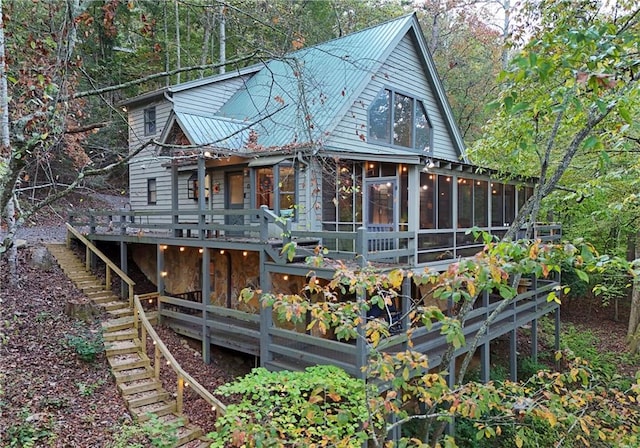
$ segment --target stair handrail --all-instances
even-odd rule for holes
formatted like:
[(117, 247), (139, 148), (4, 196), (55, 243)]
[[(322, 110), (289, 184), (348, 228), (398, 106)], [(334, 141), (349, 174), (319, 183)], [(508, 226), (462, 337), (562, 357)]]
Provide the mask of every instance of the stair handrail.
[[(163, 342), (147, 318), (138, 295), (134, 295), (134, 325), (142, 331), (141, 340), (144, 348), (147, 334), (151, 337), (155, 348), (155, 353), (154, 366), (156, 379), (159, 380), (161, 361), (161, 354), (166, 360), (168, 365), (176, 372), (177, 379), (176, 411), (182, 415), (183, 401), (183, 396), (185, 384), (190, 387), (201, 397), (212, 406), (212, 410), (223, 416), (226, 411), (226, 406), (216, 398), (203, 386), (183, 369)], [(154, 295), (158, 296), (157, 292), (154, 294), (145, 294), (144, 297), (149, 298)], [(142, 327), (138, 324), (142, 322)]]
[(70, 224), (66, 222), (67, 232), (68, 230), (66, 246), (70, 247), (70, 233), (72, 234), (84, 244), (86, 248), (86, 267), (88, 271), (90, 268), (90, 252), (92, 252), (105, 263), (106, 267), (105, 278), (105, 285), (107, 289), (111, 289), (111, 271), (115, 272), (128, 286), (128, 299), (130, 308), (133, 308), (134, 290), (135, 282), (104, 254), (87, 238)]

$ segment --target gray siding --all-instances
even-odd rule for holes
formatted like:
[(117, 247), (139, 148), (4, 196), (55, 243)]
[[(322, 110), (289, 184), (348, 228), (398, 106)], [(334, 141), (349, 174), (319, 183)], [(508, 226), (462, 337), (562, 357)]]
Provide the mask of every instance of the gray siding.
[[(150, 210), (169, 209), (171, 204), (171, 186), (170, 171), (161, 165), (167, 161), (159, 158), (159, 149), (154, 146), (149, 146), (130, 161), (129, 166), (129, 186), (130, 202), (132, 210)], [(167, 121), (171, 108), (171, 102), (164, 100), (128, 110), (130, 151), (152, 138), (157, 139), (159, 138)], [(144, 109), (156, 106), (156, 133), (152, 135), (144, 135)], [(148, 205), (147, 200), (147, 180), (156, 178), (157, 192), (157, 200), (156, 205)], [(162, 220), (168, 222), (169, 218)]]
[[(372, 75), (372, 80), (352, 106), (333, 132), (326, 144), (329, 148), (345, 151), (356, 149), (363, 151), (369, 151), (373, 154), (381, 149), (380, 145), (371, 144), (361, 140), (359, 133), (367, 137), (368, 129), (368, 119), (367, 114), (369, 106), (379, 92), (386, 87), (412, 96), (423, 101), (433, 128), (433, 153), (434, 157), (455, 161), (459, 158), (440, 109), (434, 98), (434, 93), (429, 85), (423, 65), (410, 36), (406, 35), (378, 72)], [(375, 159), (375, 155), (370, 158)]]
[(197, 87), (173, 93), (173, 98), (176, 111), (190, 113), (205, 116), (212, 116), (237, 90), (243, 86), (248, 76), (243, 76)]

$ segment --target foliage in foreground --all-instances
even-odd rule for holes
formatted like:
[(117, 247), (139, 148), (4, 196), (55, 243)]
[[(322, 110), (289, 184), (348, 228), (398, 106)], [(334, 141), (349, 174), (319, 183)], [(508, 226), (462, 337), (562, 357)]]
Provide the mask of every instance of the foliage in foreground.
[[(430, 365), (428, 357), (413, 349), (412, 335), (419, 330), (432, 329), (448, 340), (449, 348), (442, 356), (441, 366), (448, 366), (456, 349), (465, 346), (473, 353), (492, 321), (518, 297), (515, 285), (521, 276), (536, 277), (540, 282), (560, 271), (562, 265), (570, 265), (582, 281), (606, 268), (629, 270), (631, 266), (623, 260), (598, 255), (591, 246), (581, 241), (554, 244), (524, 240), (515, 242), (497, 241), (484, 233), (484, 250), (474, 257), (453, 263), (446, 272), (425, 271), (421, 274), (398, 269), (384, 273), (369, 267), (355, 271), (344, 266), (337, 270), (333, 280), (323, 286), (312, 274), (302, 294), (263, 294), (263, 306), (273, 307), (274, 319), (308, 325), (306, 330), (333, 334), (339, 339), (364, 341), (368, 349), (368, 363), (362, 368), (369, 387), (364, 388), (367, 416), (358, 415), (351, 423), (357, 424), (371, 446), (393, 446), (384, 440), (388, 432), (411, 428), (394, 446), (481, 446), (486, 439), (487, 446), (549, 446), (552, 440), (563, 446), (637, 446), (640, 441), (640, 412), (636, 403), (640, 396), (640, 376), (631, 387), (629, 381), (616, 383), (600, 369), (595, 370), (579, 359), (568, 359), (562, 372), (539, 371), (524, 383), (498, 382), (485, 384), (462, 381), (471, 355), (462, 361), (454, 387), (449, 386), (446, 369)], [(230, 418), (225, 425), (242, 422), (242, 438), (228, 439), (228, 446), (318, 446), (321, 442), (309, 436), (306, 423), (294, 424), (288, 434), (278, 429), (265, 430), (264, 416), (279, 407), (257, 395), (245, 407), (250, 424)], [(426, 295), (406, 310), (404, 318), (411, 324), (405, 351), (385, 352), (384, 347), (391, 334), (388, 321), (365, 318), (372, 307), (386, 308), (403, 299), (402, 291), (409, 291), (411, 282)], [(466, 319), (480, 298), (490, 293), (501, 298), (478, 331), (464, 334)], [(310, 404), (309, 398), (304, 397), (298, 401), (288, 401), (288, 415), (303, 415)], [(444, 436), (446, 423), (461, 422), (458, 436)], [(325, 433), (322, 442), (339, 445), (345, 441), (337, 434)], [(233, 391), (253, 396), (256, 388), (244, 384)], [(549, 291), (547, 300), (558, 302), (562, 287)], [(368, 422), (385, 422), (383, 431)], [(320, 256), (308, 262), (322, 264)], [(449, 312), (444, 312), (445, 304), (452, 304)]]
[[(326, 444), (344, 447), (360, 447), (366, 439), (366, 434), (363, 430), (369, 417), (365, 397), (365, 382), (350, 376), (342, 370), (333, 366), (314, 366), (303, 372), (270, 372), (263, 368), (254, 369), (250, 374), (218, 389), (224, 395), (238, 394), (243, 398), (239, 403), (229, 405), (225, 414), (216, 421), (217, 432), (209, 434), (213, 441), (212, 447), (268, 446), (294, 445), (298, 442), (308, 446), (326, 446)], [(383, 427), (378, 420), (377, 428)]]

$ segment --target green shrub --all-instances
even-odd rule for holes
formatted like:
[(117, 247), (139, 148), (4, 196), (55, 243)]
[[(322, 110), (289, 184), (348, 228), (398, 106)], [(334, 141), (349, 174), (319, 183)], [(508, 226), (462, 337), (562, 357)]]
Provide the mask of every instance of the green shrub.
[(87, 329), (80, 329), (79, 334), (66, 334), (64, 344), (69, 347), (75, 350), (80, 359), (87, 362), (93, 362), (99, 354), (103, 353), (105, 349), (103, 339), (102, 332), (93, 333)]
[(246, 446), (270, 446), (285, 441), (289, 444), (324, 444), (348, 447), (360, 447), (366, 438), (360, 428), (368, 418), (365, 394), (365, 383), (361, 380), (353, 378), (339, 368), (332, 366), (315, 366), (300, 372), (270, 372), (263, 368), (255, 369), (243, 378), (219, 388), (218, 392), (226, 396), (239, 393), (242, 401), (227, 407), (226, 414), (216, 421), (217, 432), (209, 434), (213, 441), (212, 447)]

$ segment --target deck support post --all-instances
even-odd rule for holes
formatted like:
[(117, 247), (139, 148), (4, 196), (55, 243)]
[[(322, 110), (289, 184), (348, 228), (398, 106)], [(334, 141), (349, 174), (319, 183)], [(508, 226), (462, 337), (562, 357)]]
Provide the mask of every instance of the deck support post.
[(359, 227), (356, 231), (355, 247), (355, 251), (358, 263), (360, 267), (365, 267), (368, 261), (367, 258), (368, 253), (367, 246), (368, 245), (367, 238), (367, 231), (365, 227)]
[(535, 363), (537, 363), (538, 359), (538, 319), (533, 319), (531, 323), (531, 360)]
[(175, 237), (179, 237), (180, 230), (178, 229), (179, 219), (178, 211), (179, 209), (179, 200), (178, 177), (179, 177), (178, 170), (178, 166), (176, 160), (172, 160), (171, 165), (171, 207), (172, 213), (173, 235)]
[[(270, 307), (264, 307), (260, 303), (260, 365), (263, 367), (272, 360), (272, 355), (270, 350), (271, 342), (271, 336), (270, 331), (273, 323), (272, 308)], [(265, 250), (260, 250), (260, 286), (263, 292), (272, 292), (271, 275), (266, 268), (266, 264), (267, 258)]]
[(559, 351), (560, 349), (560, 308), (561, 307), (557, 306), (554, 315), (555, 330), (554, 339), (554, 347), (555, 351)]
[(360, 318), (360, 322), (357, 327), (356, 352), (356, 359), (355, 366), (357, 371), (356, 373), (357, 377), (366, 380), (366, 376), (365, 367), (367, 366), (368, 358), (368, 352), (365, 331), (365, 327), (367, 319), (367, 313), (363, 305), (365, 301), (365, 293), (361, 291), (358, 291), (356, 299), (359, 306)]
[[(480, 354), (481, 358), (480, 371), (481, 381), (486, 384), (490, 381), (490, 346), (491, 338), (486, 335), (486, 342), (480, 346)], [(485, 290), (482, 293), (482, 306), (485, 311), (485, 320), (488, 319), (489, 313), (489, 303), (490, 299), (489, 295), (489, 291)], [(487, 331), (487, 335), (491, 332)]]
[(510, 333), (510, 353), (509, 357), (510, 373), (510, 379), (515, 382), (517, 379), (517, 329), (514, 328)]
[(208, 331), (207, 320), (207, 310), (210, 303), (211, 282), (210, 281), (210, 259), (211, 257), (209, 248), (203, 248), (202, 257), (202, 271), (201, 273), (202, 279), (202, 352), (203, 361), (206, 365), (211, 363), (211, 352), (210, 348), (211, 344), (211, 338)]
[[(128, 255), (127, 246), (124, 241), (120, 241), (119, 246), (120, 244), (120, 268), (124, 273), (128, 275)], [(121, 297), (129, 298), (129, 285), (121, 278), (120, 285), (120, 293)]]
[[(411, 281), (412, 281), (410, 277), (406, 277), (403, 282), (402, 293), (401, 310), (396, 310), (401, 312), (402, 319), (401, 323), (401, 331), (406, 332), (410, 329), (411, 321), (409, 317), (411, 305), (411, 292), (412, 294)], [(403, 350), (406, 350), (408, 347), (408, 340), (403, 343)]]
[(485, 384), (490, 381), (490, 342), (488, 339), (485, 343), (480, 346), (480, 376), (481, 382)]
[(164, 264), (164, 252), (165, 250), (163, 245), (157, 244), (157, 283), (158, 295), (159, 295), (157, 304), (158, 308), (158, 323), (160, 324), (162, 319), (161, 312), (161, 302), (160, 297), (165, 295), (165, 278), (166, 274)]

